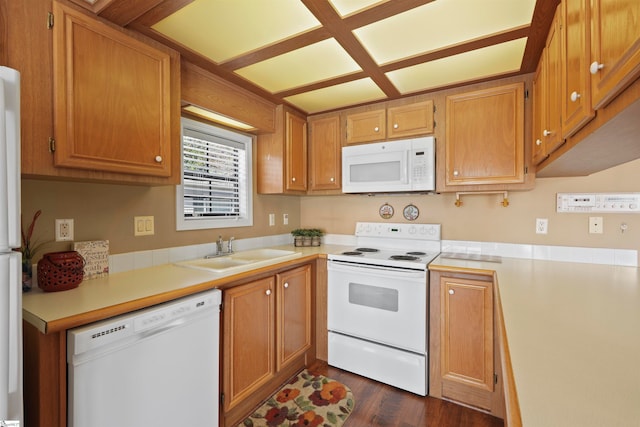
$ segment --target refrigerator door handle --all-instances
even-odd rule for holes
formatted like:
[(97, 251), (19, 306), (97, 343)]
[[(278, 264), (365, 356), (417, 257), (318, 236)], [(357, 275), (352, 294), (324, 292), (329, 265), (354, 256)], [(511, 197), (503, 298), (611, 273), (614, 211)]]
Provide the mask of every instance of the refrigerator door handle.
[(18, 71), (5, 67), (0, 67), (0, 170), (4, 170), (0, 174), (0, 252), (21, 247), (20, 220), (20, 207), (21, 203), (20, 184), (21, 169), (20, 144), (20, 75)]
[(22, 273), (21, 264), (21, 254), (17, 252), (10, 256), (10, 267), (9, 306), (9, 351), (8, 364), (9, 368), (8, 385), (8, 389), (9, 393), (21, 393), (21, 388), (22, 381), (20, 377), (22, 374), (22, 339), (21, 332), (22, 328), (21, 324), (22, 290), (20, 285)]

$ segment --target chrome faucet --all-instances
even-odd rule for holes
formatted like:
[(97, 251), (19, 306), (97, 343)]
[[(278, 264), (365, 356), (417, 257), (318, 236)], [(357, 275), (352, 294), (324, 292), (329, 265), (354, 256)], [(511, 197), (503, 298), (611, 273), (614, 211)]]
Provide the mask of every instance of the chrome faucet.
[(223, 238), (220, 234), (216, 242), (216, 252), (213, 254), (207, 255), (203, 258), (208, 259), (228, 255), (233, 253), (233, 245), (234, 237), (230, 237), (228, 243), (228, 247), (226, 253), (223, 248), (224, 244)]
[(216, 243), (216, 253), (217, 255), (221, 255), (223, 252), (223, 242), (222, 237), (220, 234), (219, 237)]

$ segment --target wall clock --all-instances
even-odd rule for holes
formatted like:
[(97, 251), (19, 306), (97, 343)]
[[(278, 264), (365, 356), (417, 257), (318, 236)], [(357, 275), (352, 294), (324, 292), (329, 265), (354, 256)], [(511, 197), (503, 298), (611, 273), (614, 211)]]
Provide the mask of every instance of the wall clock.
[(412, 221), (418, 218), (419, 214), (419, 210), (415, 205), (411, 204), (409, 204), (404, 208), (403, 213), (404, 218), (410, 221)]

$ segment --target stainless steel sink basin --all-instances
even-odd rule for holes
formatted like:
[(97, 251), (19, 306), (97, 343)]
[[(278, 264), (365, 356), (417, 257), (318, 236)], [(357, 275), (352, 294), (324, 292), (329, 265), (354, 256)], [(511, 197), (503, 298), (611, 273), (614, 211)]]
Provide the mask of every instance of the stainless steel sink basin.
[(246, 268), (255, 268), (278, 261), (283, 261), (301, 256), (301, 253), (293, 251), (264, 248), (260, 249), (242, 251), (222, 256), (210, 258), (201, 258), (193, 260), (179, 262), (175, 264), (184, 267), (204, 270), (222, 273), (235, 269)]

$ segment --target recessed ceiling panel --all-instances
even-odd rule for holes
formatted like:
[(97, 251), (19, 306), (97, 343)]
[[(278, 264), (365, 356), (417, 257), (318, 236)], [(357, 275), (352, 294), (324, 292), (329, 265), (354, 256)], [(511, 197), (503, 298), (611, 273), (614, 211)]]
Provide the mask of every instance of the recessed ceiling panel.
[(299, 0), (196, 0), (151, 27), (162, 34), (219, 63), (242, 54), (287, 38), (321, 25)]
[(325, 111), (357, 104), (369, 102), (384, 99), (385, 95), (371, 79), (367, 78), (359, 80), (288, 97), (285, 100), (310, 114), (321, 111)]
[(530, 24), (536, 0), (437, 0), (425, 5), (355, 30), (354, 33), (379, 65), (471, 40)]
[(486, 77), (496, 77), (511, 72), (519, 71), (520, 69), (527, 39), (523, 38), (496, 45), (437, 60), (390, 72), (386, 74), (402, 94), (406, 94), (419, 91), (436, 88)]
[(358, 12), (380, 3), (384, 3), (390, 0), (330, 0), (330, 2), (336, 11), (343, 17), (355, 12)]
[(236, 73), (273, 93), (351, 73), (362, 70), (357, 64), (334, 39), (329, 39), (255, 64), (235, 71)]

